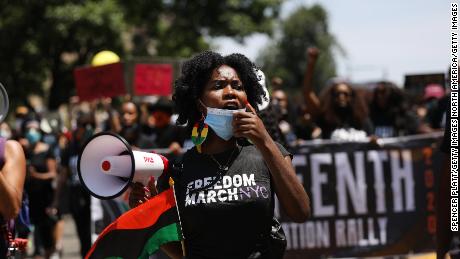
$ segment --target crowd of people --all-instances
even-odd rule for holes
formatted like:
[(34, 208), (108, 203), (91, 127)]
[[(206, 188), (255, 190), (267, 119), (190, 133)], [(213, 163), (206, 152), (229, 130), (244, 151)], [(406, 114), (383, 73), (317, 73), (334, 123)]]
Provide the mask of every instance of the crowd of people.
[[(184, 104), (178, 107), (170, 97), (157, 97), (155, 101), (145, 102), (140, 99), (128, 97), (106, 98), (89, 102), (79, 101), (77, 97), (72, 97), (67, 105), (63, 116), (49, 116), (44, 109), (40, 109), (29, 103), (17, 107), (7, 120), (0, 125), (0, 136), (14, 140), (21, 144), (26, 156), (27, 173), (24, 188), (29, 200), (30, 216), (33, 232), (34, 251), (28, 251), (35, 256), (48, 258), (62, 251), (63, 222), (62, 213), (70, 213), (75, 221), (81, 246), (81, 256), (84, 256), (91, 246), (91, 236), (90, 195), (82, 187), (77, 172), (77, 158), (82, 147), (91, 136), (98, 132), (109, 131), (120, 134), (133, 148), (143, 150), (155, 150), (172, 158), (194, 147), (190, 135), (191, 127), (180, 126), (177, 122), (186, 123), (189, 115), (198, 120), (201, 115), (193, 114), (192, 108), (199, 110), (203, 107), (195, 107), (190, 96), (185, 95), (177, 97)], [(352, 83), (342, 80), (331, 79), (330, 84), (324, 87), (320, 95), (312, 102), (296, 99), (296, 90), (284, 88), (282, 78), (274, 77), (268, 85), (270, 104), (263, 110), (253, 109), (263, 122), (270, 136), (286, 148), (281, 150), (283, 156), (306, 141), (317, 139), (329, 139), (343, 141), (368, 141), (375, 144), (378, 138), (393, 137), (432, 132), (441, 129), (445, 123), (445, 113), (448, 97), (442, 86), (434, 84), (426, 86), (422, 98), (413, 98), (393, 83), (384, 81), (372, 84), (369, 89), (354, 87)], [(189, 78), (183, 78), (175, 84), (187, 89), (195, 78), (191, 74)], [(18, 228), (22, 237), (29, 237), (31, 228)], [(197, 82), (197, 87), (203, 87), (207, 82)], [(259, 139), (257, 135), (254, 139), (256, 146)], [(210, 106), (210, 99), (203, 103)], [(7, 210), (1, 203), (0, 210)], [(292, 210), (294, 216), (300, 212)], [(247, 98), (255, 100), (253, 95)], [(316, 96), (312, 90), (310, 95)]]
[(409, 94), (391, 82), (383, 81), (368, 85), (370, 88), (355, 87), (349, 82), (342, 80), (331, 80), (330, 85), (325, 87), (318, 98), (312, 91), (311, 95), (315, 96), (316, 100), (308, 103), (301, 101), (296, 103), (288, 98), (287, 90), (280, 86), (281, 79), (275, 77), (272, 81), (271, 104), (267, 111), (260, 112), (261, 116), (269, 125), (273, 119), (275, 122), (272, 135), (278, 137), (278, 141), (291, 148), (313, 139), (329, 139), (341, 141), (367, 141), (374, 142), (379, 138), (397, 137), (418, 134), (428, 133), (443, 129), (445, 122), (445, 114), (448, 97), (441, 85), (435, 84), (428, 84), (422, 95), (418, 97)]

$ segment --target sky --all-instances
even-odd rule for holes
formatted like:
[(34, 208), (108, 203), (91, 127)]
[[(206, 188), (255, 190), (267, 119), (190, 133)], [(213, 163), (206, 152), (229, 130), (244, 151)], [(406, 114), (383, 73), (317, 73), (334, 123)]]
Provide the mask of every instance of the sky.
[[(310, 6), (316, 2), (325, 8), (329, 16), (329, 29), (345, 52), (344, 56), (338, 52), (335, 54), (338, 76), (359, 83), (385, 79), (393, 82), (400, 86), (404, 85), (404, 76), (408, 74), (445, 73), (449, 70), (450, 34), (450, 1), (444, 0), (345, 0), (289, 0), (282, 5), (281, 18), (286, 17), (300, 6)], [(271, 41), (266, 35), (256, 34), (247, 38), (243, 46), (228, 38), (219, 38), (214, 41), (218, 51), (224, 54), (239, 52), (244, 54), (254, 61), (260, 51)]]

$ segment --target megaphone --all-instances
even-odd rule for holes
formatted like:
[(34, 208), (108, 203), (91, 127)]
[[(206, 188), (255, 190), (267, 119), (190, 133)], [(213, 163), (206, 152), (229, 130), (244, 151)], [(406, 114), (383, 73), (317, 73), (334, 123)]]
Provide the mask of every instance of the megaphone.
[(164, 156), (153, 153), (138, 151), (133, 151), (125, 139), (115, 133), (103, 132), (94, 135), (85, 144), (78, 157), (77, 168), (79, 178), (84, 187), (93, 196), (100, 199), (111, 199), (123, 194), (132, 182), (140, 182), (146, 186), (151, 176), (157, 178), (168, 168), (168, 161)]
[(8, 95), (4, 87), (0, 82), (0, 123), (3, 122), (3, 121), (7, 116), (9, 108), (9, 100)]

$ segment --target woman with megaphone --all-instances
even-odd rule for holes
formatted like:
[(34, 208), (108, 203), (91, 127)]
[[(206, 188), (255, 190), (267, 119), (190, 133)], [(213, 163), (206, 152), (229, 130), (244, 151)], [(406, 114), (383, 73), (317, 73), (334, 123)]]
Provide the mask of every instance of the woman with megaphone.
[[(175, 91), (173, 98), (178, 116), (178, 123), (187, 124), (195, 147), (185, 153), (178, 163), (175, 182), (176, 200), (180, 216), (185, 244), (183, 252), (180, 243), (168, 243), (161, 248), (172, 258), (181, 258), (184, 251), (187, 258), (282, 258), (285, 246), (275, 247), (272, 239), (273, 234), (282, 234), (282, 230), (274, 217), (274, 200), (276, 194), (287, 216), (296, 222), (304, 222), (310, 213), (309, 197), (296, 176), (291, 160), (292, 156), (284, 147), (273, 141), (257, 114), (257, 105), (262, 103), (266, 96), (257, 76), (255, 65), (247, 58), (240, 54), (224, 56), (210, 51), (206, 51), (195, 56), (183, 64), (181, 75), (175, 82)], [(154, 188), (136, 185), (131, 193), (130, 200), (131, 205), (135, 206), (155, 195)], [(277, 233), (273, 233), (272, 227), (276, 227)], [(161, 186), (157, 185), (161, 193)]]

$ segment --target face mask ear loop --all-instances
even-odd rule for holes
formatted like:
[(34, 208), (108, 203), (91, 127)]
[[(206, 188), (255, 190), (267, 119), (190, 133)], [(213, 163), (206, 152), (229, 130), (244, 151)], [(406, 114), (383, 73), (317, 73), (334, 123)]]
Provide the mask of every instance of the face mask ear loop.
[(201, 106), (203, 110), (200, 109), (202, 117), (202, 119), (203, 121), (206, 117), (206, 112), (203, 111), (207, 111), (207, 106), (200, 100), (202, 99), (198, 99), (199, 105), (201, 105)]

